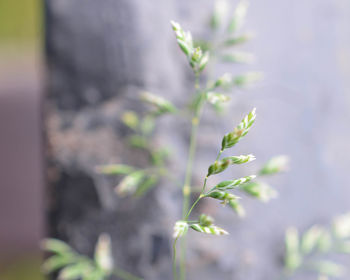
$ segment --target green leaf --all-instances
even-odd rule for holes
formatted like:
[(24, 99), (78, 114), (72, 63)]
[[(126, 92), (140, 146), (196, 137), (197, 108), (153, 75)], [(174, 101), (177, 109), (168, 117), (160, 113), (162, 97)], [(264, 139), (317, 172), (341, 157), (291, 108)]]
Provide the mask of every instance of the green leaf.
[(234, 130), (234, 131), (227, 134), (223, 137), (222, 144), (222, 150), (233, 147), (233, 146), (241, 140), (249, 131), (256, 118), (256, 112), (255, 114), (256, 109), (254, 108), (241, 122)]
[(91, 267), (89, 267), (87, 263), (79, 263), (68, 266), (67, 266), (60, 271), (58, 278), (60, 280), (75, 280), (81, 278), (85, 275), (86, 275), (87, 271), (91, 269)]
[(231, 19), (229, 23), (228, 31), (231, 33), (238, 31), (242, 26), (244, 22), (246, 15), (248, 7), (248, 2), (245, 0), (241, 0), (237, 6)]
[(72, 254), (66, 254), (62, 255), (56, 255), (52, 256), (46, 260), (45, 261), (43, 264), (42, 268), (44, 272), (48, 274), (53, 272), (61, 268), (70, 264), (74, 263), (76, 260), (75, 256)]
[(193, 224), (189, 226), (194, 230), (203, 233), (214, 235), (227, 235), (228, 233), (228, 232), (221, 228), (214, 225), (207, 226), (203, 226), (199, 224)]
[(109, 235), (105, 233), (103, 233), (99, 236), (95, 249), (94, 258), (97, 266), (105, 273), (108, 275), (112, 273), (113, 267), (113, 260), (111, 244), (111, 239)]
[(277, 192), (273, 189), (267, 184), (262, 182), (251, 182), (240, 185), (240, 189), (242, 190), (248, 194), (259, 199), (260, 200), (264, 202), (266, 202), (273, 198), (277, 198)]
[(130, 173), (135, 171), (135, 169), (134, 167), (123, 164), (111, 164), (107, 165), (104, 165), (96, 167), (97, 172), (108, 175), (121, 175), (130, 174)]
[(186, 234), (188, 230), (189, 226), (187, 222), (185, 221), (180, 220), (176, 222), (174, 228), (174, 232), (173, 237), (175, 238), (179, 238)]
[(288, 157), (284, 155), (279, 155), (281, 156), (276, 156), (270, 159), (262, 168), (259, 173), (261, 175), (270, 175), (285, 171), (288, 169), (289, 158)]
[(41, 242), (41, 246), (44, 250), (49, 251), (56, 254), (62, 255), (71, 254), (74, 252), (70, 246), (66, 243), (60, 240), (51, 238), (47, 238), (49, 239), (45, 239)]
[(107, 275), (102, 271), (98, 269), (97, 269), (93, 271), (87, 275), (84, 275), (82, 278), (82, 280), (106, 280), (109, 278), (105, 278), (109, 276), (110, 275)]

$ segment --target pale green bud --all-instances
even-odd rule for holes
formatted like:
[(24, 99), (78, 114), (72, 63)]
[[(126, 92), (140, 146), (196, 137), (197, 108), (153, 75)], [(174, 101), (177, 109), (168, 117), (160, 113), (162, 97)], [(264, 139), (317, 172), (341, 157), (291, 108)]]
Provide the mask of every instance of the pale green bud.
[(215, 235), (227, 235), (228, 233), (228, 232), (221, 228), (214, 225), (206, 226), (202, 226), (199, 224), (193, 224), (189, 226), (194, 230), (203, 233)]
[(336, 217), (333, 223), (333, 230), (336, 237), (342, 239), (349, 238), (350, 236), (350, 213), (349, 213)]
[(299, 236), (298, 232), (296, 228), (288, 228), (286, 232), (285, 239), (286, 254), (285, 259), (285, 265), (287, 269), (292, 271), (297, 269), (301, 264), (302, 260), (299, 249), (300, 249), (299, 240)]
[(210, 20), (210, 25), (213, 30), (218, 29), (227, 15), (227, 11), (229, 10), (228, 4), (226, 0), (217, 0), (215, 1), (214, 10), (212, 16)]
[(205, 227), (208, 226), (212, 225), (214, 221), (214, 219), (213, 218), (204, 214), (201, 214), (199, 217), (198, 221), (200, 225)]
[(96, 245), (95, 252), (95, 261), (98, 267), (104, 271), (107, 275), (110, 275), (113, 269), (113, 259), (111, 245), (111, 239), (109, 235), (105, 233), (104, 233), (99, 236), (98, 241)]
[(236, 212), (238, 216), (242, 218), (242, 217), (246, 216), (244, 215), (246, 214), (244, 209), (238, 200), (229, 200), (228, 203), (229, 206)]
[(206, 93), (206, 98), (211, 104), (215, 105), (220, 103), (227, 102), (231, 98), (228, 96), (220, 93), (212, 92), (211, 91)]
[(315, 225), (309, 229), (305, 234), (304, 232), (301, 242), (301, 252), (304, 254), (308, 254), (312, 252), (315, 248), (317, 245), (319, 241), (319, 239), (323, 232), (323, 229), (320, 227), (316, 225)]
[(243, 184), (240, 188), (245, 192), (250, 195), (257, 198), (262, 201), (265, 202), (277, 197), (277, 192), (268, 185), (268, 184), (260, 182), (251, 182), (249, 183)]
[(180, 220), (175, 223), (173, 237), (175, 238), (179, 238), (186, 234), (188, 230), (189, 226), (187, 222), (185, 221)]
[(202, 56), (199, 63), (199, 70), (200, 72), (203, 71), (207, 64), (209, 60), (209, 52), (205, 52)]
[(284, 155), (279, 155), (281, 156), (276, 156), (270, 159), (262, 168), (259, 173), (261, 174), (259, 175), (270, 175), (274, 174), (288, 170), (289, 160), (289, 158), (288, 157)]
[(239, 140), (247, 134), (250, 128), (254, 122), (256, 117), (256, 112), (255, 114), (256, 109), (254, 108), (241, 122), (234, 130), (234, 131), (227, 134), (223, 137), (222, 144), (222, 150), (229, 148), (233, 146), (237, 143), (239, 142)]

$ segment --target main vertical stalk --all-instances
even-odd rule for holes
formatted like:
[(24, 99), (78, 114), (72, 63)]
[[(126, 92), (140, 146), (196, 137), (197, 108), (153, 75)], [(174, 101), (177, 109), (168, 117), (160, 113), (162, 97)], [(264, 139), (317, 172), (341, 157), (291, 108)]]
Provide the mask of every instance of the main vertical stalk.
[(188, 159), (184, 184), (182, 189), (183, 193), (183, 201), (182, 218), (185, 218), (189, 208), (190, 199), (191, 191), (191, 187), (192, 171), (196, 148), (197, 136), (199, 120), (199, 113), (196, 113), (194, 117), (192, 119), (192, 126), (191, 130), (190, 143)]
[[(192, 119), (191, 126), (190, 144), (189, 151), (188, 159), (186, 169), (185, 179), (182, 191), (183, 191), (183, 200), (182, 219), (187, 220), (186, 216), (189, 210), (190, 205), (191, 187), (193, 163), (195, 156), (197, 141), (198, 128), (200, 121), (201, 103), (196, 110)], [(180, 280), (186, 280), (186, 263), (187, 243), (187, 239), (185, 235), (181, 240), (180, 270)], [(198, 95), (199, 87), (200, 87), (199, 82), (199, 77), (200, 76), (196, 75), (195, 83), (195, 87)]]

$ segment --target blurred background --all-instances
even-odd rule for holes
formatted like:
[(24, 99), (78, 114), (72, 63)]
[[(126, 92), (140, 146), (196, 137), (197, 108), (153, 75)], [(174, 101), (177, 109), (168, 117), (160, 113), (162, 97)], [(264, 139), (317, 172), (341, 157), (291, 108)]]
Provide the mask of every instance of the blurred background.
[[(179, 104), (191, 87), (190, 72), (176, 45), (169, 23), (172, 18), (181, 22), (185, 29), (193, 31), (195, 37), (206, 37), (208, 19), (214, 4), (214, 0), (172, 1), (106, 1), (102, 3), (94, 1), (66, 0), (54, 1), (24, 0), (20, 1), (0, 0), (0, 280), (40, 279), (40, 252), (38, 245), (45, 232), (68, 241), (82, 252), (90, 254), (99, 230), (118, 232), (118, 225), (114, 228), (109, 226), (116, 218), (121, 202), (100, 199), (109, 195), (105, 188), (87, 175), (94, 165), (127, 157), (112, 142), (124, 133), (118, 126), (112, 131), (104, 131), (106, 124), (118, 119), (119, 113), (136, 90), (142, 88), (154, 90)], [(243, 222), (236, 219), (227, 221), (228, 212), (216, 213), (220, 222), (228, 224), (224, 227), (231, 232), (230, 240), (216, 241), (215, 262), (208, 265), (212, 272), (203, 271), (199, 276), (192, 275), (189, 279), (212, 279), (220, 275), (221, 279), (271, 279), (282, 266), (283, 242), (285, 228), (292, 225), (303, 230), (316, 223), (327, 223), (336, 215), (349, 211), (350, 192), (347, 173), (350, 161), (348, 144), (350, 140), (350, 1), (344, 0), (280, 1), (251, 1), (245, 28), (257, 36), (243, 48), (254, 53), (258, 60), (253, 65), (239, 66), (233, 70), (258, 70), (265, 73), (265, 80), (255, 88), (234, 98), (234, 111), (220, 128), (212, 129), (213, 122), (209, 119), (202, 129), (207, 136), (214, 131), (215, 135), (199, 144), (206, 151), (202, 155), (205, 160), (197, 162), (199, 178), (213, 157), (219, 137), (250, 108), (257, 107), (259, 117), (255, 128), (236, 152), (254, 153), (260, 164), (275, 154), (286, 154), (291, 158), (290, 171), (270, 181), (279, 190), (279, 198), (265, 205), (252, 200), (246, 203), (248, 216)], [(60, 171), (54, 185), (63, 195), (48, 195), (44, 180), (46, 172), (44, 153), (52, 148), (51, 158)], [(168, 240), (163, 228), (160, 235), (143, 228), (139, 235), (146, 236), (140, 250), (147, 251), (149, 241), (157, 248), (163, 244), (153, 240)], [(186, 131), (179, 129), (185, 136), (173, 141), (178, 158), (186, 154)], [(146, 267), (148, 255), (134, 261), (142, 268), (163, 271), (164, 263)], [(172, 224), (177, 214), (176, 207), (167, 209), (170, 221), (163, 217), (165, 224)], [(43, 139), (45, 134), (54, 135), (54, 148), (48, 146)], [(91, 190), (73, 187), (80, 184), (98, 187), (98, 195)], [(116, 247), (121, 246), (125, 237), (116, 235)], [(43, 119), (43, 104), (48, 99), (49, 106)], [(232, 70), (223, 66), (217, 70), (218, 74)], [(111, 150), (116, 152), (115, 158), (106, 158)], [(110, 133), (118, 135), (112, 140), (105, 140)], [(208, 239), (192, 246), (206, 246)], [(125, 267), (133, 267), (133, 263), (125, 260)], [(150, 196), (150, 202), (161, 198)], [(84, 211), (77, 209), (81, 203)], [(165, 209), (159, 202), (158, 209)], [(233, 8), (238, 1), (232, 1)]]

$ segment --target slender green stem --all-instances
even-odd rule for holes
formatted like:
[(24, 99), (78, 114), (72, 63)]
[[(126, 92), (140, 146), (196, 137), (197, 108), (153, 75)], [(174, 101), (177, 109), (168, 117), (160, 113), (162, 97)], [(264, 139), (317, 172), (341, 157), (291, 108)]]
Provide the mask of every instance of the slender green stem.
[[(183, 206), (182, 217), (187, 221), (192, 211), (197, 204), (204, 195), (206, 185), (208, 177), (206, 177), (203, 186), (202, 190), (198, 198), (190, 208), (189, 205), (190, 203), (191, 187), (190, 187), (192, 175), (192, 167), (195, 154), (197, 138), (197, 133), (198, 127), (200, 120), (200, 112), (202, 106), (198, 106), (198, 108), (192, 120), (192, 126), (191, 133), (189, 154), (188, 159), (186, 170), (185, 182), (183, 188)], [(180, 280), (185, 280), (186, 274), (186, 260), (187, 240), (185, 235), (181, 241), (181, 247), (180, 270)], [(200, 91), (199, 73), (197, 71), (195, 74), (195, 90)], [(212, 58), (216, 57), (215, 56), (215, 47), (214, 50), (211, 50)], [(176, 247), (175, 249), (177, 238), (174, 242), (174, 254), (176, 253)], [(174, 262), (175, 272), (176, 274), (176, 261), (174, 255)], [(220, 158), (222, 151), (221, 149), (216, 160)], [(174, 273), (174, 280), (177, 280), (175, 276), (177, 276)]]
[(197, 204), (204, 196), (203, 194), (204, 194), (205, 189), (208, 177), (209, 176), (206, 176), (204, 182), (201, 192), (199, 196), (195, 202), (193, 204), (186, 215), (185, 220), (188, 221), (188, 219), (192, 211)]
[[(186, 259), (186, 250), (187, 246), (186, 237), (185, 235), (184, 237), (181, 244), (182, 244), (182, 249), (181, 253), (182, 253), (181, 257), (182, 257), (180, 261), (181, 261), (180, 266), (180, 279), (183, 280), (185, 279), (185, 264), (184, 262), (182, 266), (182, 261), (185, 261)], [(207, 175), (204, 180), (203, 186), (201, 192), (196, 201), (192, 204), (191, 208), (187, 211), (187, 213), (184, 218), (185, 221), (188, 221), (189, 217), (191, 213), (194, 208), (203, 197), (205, 197), (205, 193), (208, 177)], [(223, 151), (223, 149), (221, 149), (218, 154), (216, 158), (216, 162), (220, 158)]]
[(197, 138), (197, 134), (199, 121), (199, 114), (197, 114), (193, 117), (192, 124), (189, 153), (186, 171), (185, 180), (183, 187), (183, 198), (184, 198), (182, 215), (183, 217), (184, 218), (189, 208), (190, 196), (190, 187), (192, 175), (192, 171), (194, 158), (195, 154)]
[[(183, 188), (183, 206), (182, 217), (185, 218), (189, 208), (190, 204), (190, 200), (191, 190), (190, 186), (192, 177), (192, 170), (195, 153), (196, 149), (197, 135), (199, 120), (199, 113), (198, 111), (192, 120), (192, 124), (190, 144), (189, 154), (187, 166), (186, 171), (185, 182)], [(186, 262), (187, 240), (185, 235), (181, 241), (181, 247), (180, 270), (180, 279), (183, 280), (186, 278)]]
[[(197, 204), (200, 200), (201, 199), (205, 196), (205, 191), (207, 183), (208, 177), (208, 175), (207, 175), (204, 180), (203, 186), (200, 194), (196, 201), (193, 204), (189, 210), (185, 217), (186, 222), (187, 221), (192, 211)], [(221, 149), (218, 154), (216, 158), (216, 162), (220, 158), (223, 151), (223, 149)]]
[(115, 268), (112, 273), (114, 275), (121, 279), (126, 280), (143, 280), (143, 279), (133, 275), (133, 274), (130, 273), (126, 271), (119, 268)]
[[(191, 131), (189, 152), (187, 164), (186, 171), (185, 179), (183, 187), (183, 203), (182, 216), (184, 220), (189, 209), (190, 204), (191, 186), (190, 188), (192, 176), (193, 163), (195, 155), (196, 150), (198, 127), (200, 122), (201, 106), (200, 104), (195, 112), (192, 120), (192, 124)], [(181, 246), (180, 269), (180, 279), (183, 280), (186, 278), (186, 262), (187, 240), (185, 235), (181, 241)], [(197, 90), (197, 94), (200, 90), (199, 76), (196, 72), (195, 85), (195, 89)]]
[(201, 194), (193, 204), (189, 210), (186, 216), (185, 220), (187, 221), (188, 218), (193, 209), (203, 196)]
[(177, 280), (177, 274), (176, 259), (176, 244), (179, 237), (178, 237), (174, 240), (173, 247), (173, 279), (176, 280)]

